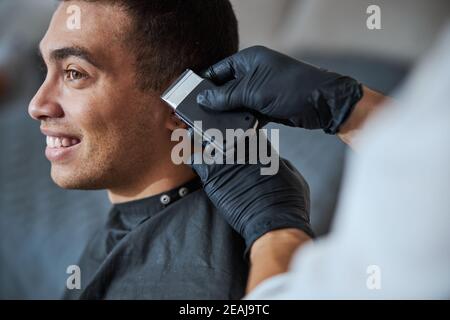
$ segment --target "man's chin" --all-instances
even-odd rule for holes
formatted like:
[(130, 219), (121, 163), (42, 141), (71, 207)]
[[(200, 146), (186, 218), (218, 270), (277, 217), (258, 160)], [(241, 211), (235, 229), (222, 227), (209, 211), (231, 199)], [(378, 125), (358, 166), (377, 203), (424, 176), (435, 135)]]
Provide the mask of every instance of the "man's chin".
[(104, 189), (101, 183), (89, 176), (85, 175), (78, 174), (73, 171), (65, 170), (61, 170), (61, 168), (56, 168), (52, 165), (51, 173), (51, 177), (54, 183), (61, 188), (65, 189), (80, 190), (93, 190)]

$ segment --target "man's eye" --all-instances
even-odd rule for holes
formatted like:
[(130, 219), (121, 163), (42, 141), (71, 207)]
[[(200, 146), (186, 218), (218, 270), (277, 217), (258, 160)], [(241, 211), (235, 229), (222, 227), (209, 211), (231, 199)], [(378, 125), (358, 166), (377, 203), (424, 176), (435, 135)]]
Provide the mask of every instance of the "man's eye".
[(78, 71), (73, 69), (69, 69), (64, 71), (65, 80), (72, 81), (81, 80), (86, 78), (87, 76), (84, 74)]

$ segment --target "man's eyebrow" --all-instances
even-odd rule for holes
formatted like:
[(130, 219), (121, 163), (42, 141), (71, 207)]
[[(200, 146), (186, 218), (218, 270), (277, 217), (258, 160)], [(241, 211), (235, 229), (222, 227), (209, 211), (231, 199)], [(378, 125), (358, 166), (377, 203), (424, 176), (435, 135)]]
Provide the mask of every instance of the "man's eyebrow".
[(53, 50), (50, 54), (50, 59), (56, 61), (60, 61), (65, 59), (69, 57), (76, 57), (84, 60), (96, 67), (99, 68), (99, 67), (98, 63), (94, 60), (88, 50), (85, 49), (81, 47), (72, 46), (74, 47), (65, 47)]

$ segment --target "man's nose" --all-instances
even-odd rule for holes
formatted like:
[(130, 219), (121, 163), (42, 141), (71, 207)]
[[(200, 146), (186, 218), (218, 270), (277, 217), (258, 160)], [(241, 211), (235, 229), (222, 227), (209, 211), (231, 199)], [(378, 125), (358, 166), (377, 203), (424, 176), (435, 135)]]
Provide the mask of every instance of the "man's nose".
[(60, 118), (64, 116), (64, 112), (60, 104), (56, 101), (56, 97), (50, 86), (44, 82), (35, 95), (31, 101), (28, 108), (29, 115), (34, 119), (39, 121), (44, 120), (50, 118)]

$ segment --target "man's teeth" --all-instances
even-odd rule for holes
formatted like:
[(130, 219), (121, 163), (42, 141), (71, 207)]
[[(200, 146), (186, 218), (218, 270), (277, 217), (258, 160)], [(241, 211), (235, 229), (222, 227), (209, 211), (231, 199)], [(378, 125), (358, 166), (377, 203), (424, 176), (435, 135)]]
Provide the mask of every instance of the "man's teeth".
[(78, 144), (80, 141), (77, 139), (65, 138), (59, 137), (55, 137), (47, 136), (46, 141), (48, 147), (52, 148), (69, 147)]

